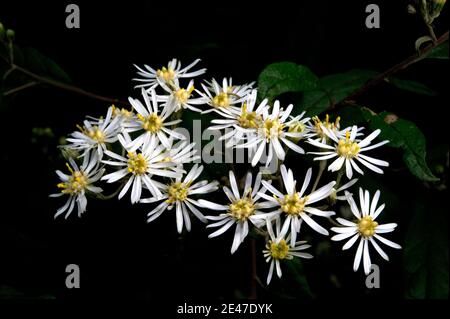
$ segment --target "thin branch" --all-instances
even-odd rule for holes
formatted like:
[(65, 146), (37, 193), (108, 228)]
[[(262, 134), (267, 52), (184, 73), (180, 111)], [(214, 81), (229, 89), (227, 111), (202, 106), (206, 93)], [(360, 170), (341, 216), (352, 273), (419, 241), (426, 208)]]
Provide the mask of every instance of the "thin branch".
[(366, 91), (377, 85), (394, 74), (421, 60), (427, 56), (430, 52), (433, 49), (448, 40), (449, 36), (449, 32), (448, 31), (440, 37), (435, 43), (429, 45), (425, 48), (418, 54), (415, 54), (411, 56), (390, 68), (384, 72), (378, 75), (363, 86), (359, 89), (348, 96), (345, 100), (352, 100), (364, 93)]
[(257, 276), (256, 255), (256, 240), (252, 238), (250, 242), (251, 246), (251, 290), (250, 292), (249, 299), (257, 299), (257, 282), (258, 276)]
[(17, 87), (4, 92), (3, 95), (3, 96), (7, 96), (13, 94), (30, 87), (34, 86), (38, 84), (38, 82), (34, 81), (27, 83)]
[(36, 74), (26, 69), (12, 63), (12, 68), (25, 74), (32, 78), (41, 83), (47, 84), (58, 88), (98, 100), (114, 104), (117, 104), (129, 106), (130, 105), (128, 102), (117, 99), (107, 97), (96, 94), (82, 89), (78, 87), (56, 81)]

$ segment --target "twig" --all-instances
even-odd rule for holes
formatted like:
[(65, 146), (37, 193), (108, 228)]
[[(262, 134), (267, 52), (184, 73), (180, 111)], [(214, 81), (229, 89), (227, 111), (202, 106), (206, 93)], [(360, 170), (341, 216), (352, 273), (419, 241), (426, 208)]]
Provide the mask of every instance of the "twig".
[(257, 276), (256, 255), (256, 240), (252, 238), (250, 242), (251, 246), (251, 288), (250, 292), (249, 299), (257, 299), (257, 281), (258, 277)]
[(124, 105), (130, 106), (128, 102), (117, 99), (107, 97), (96, 94), (82, 89), (78, 87), (56, 81), (36, 74), (26, 69), (14, 64), (11, 64), (12, 69), (19, 71), (25, 74), (34, 79), (38, 82), (46, 84), (68, 91), (98, 100), (110, 103)]
[(320, 162), (319, 167), (319, 171), (314, 183), (313, 187), (311, 191), (311, 193), (315, 191), (321, 178), (324, 171), (326, 167), (327, 163), (327, 161), (325, 160), (321, 161)]
[(6, 96), (13, 94), (30, 87), (34, 86), (38, 84), (38, 82), (34, 81), (27, 83), (17, 87), (4, 92), (3, 95)]
[(359, 89), (348, 96), (345, 100), (352, 100), (359, 96), (366, 91), (382, 82), (387, 78), (413, 64), (421, 60), (433, 49), (448, 40), (449, 36), (449, 32), (448, 31), (445, 33), (433, 43), (424, 48), (419, 54), (415, 54), (411, 56), (390, 68), (384, 72), (378, 75), (363, 86)]

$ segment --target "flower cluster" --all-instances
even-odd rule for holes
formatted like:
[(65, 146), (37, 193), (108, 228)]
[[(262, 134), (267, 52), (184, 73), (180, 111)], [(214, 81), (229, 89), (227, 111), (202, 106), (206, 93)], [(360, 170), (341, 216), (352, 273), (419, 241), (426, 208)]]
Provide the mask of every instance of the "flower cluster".
[[(198, 59), (183, 69), (179, 60), (174, 59), (159, 69), (136, 66), (138, 76), (140, 99), (129, 97), (130, 109), (109, 107), (105, 117), (97, 118), (89, 117), (66, 139), (67, 143), (61, 146), (68, 161), (69, 174), (55, 171), (61, 181), (58, 185), (60, 192), (50, 196), (57, 197), (67, 195), (68, 199), (55, 215), (70, 215), (76, 204), (79, 216), (87, 210), (87, 194), (99, 198), (112, 197), (103, 195), (103, 189), (95, 185), (101, 181), (118, 185), (114, 194), (120, 199), (128, 195), (132, 204), (140, 203), (150, 205), (147, 222), (152, 222), (167, 211), (174, 211), (177, 231), (191, 230), (193, 216), (214, 230), (208, 237), (218, 237), (234, 226), (231, 254), (239, 248), (250, 232), (266, 235), (266, 245), (262, 253), (270, 265), (267, 280), (268, 285), (274, 272), (281, 278), (281, 262), (295, 258), (312, 258), (311, 254), (302, 251), (310, 247), (305, 241), (296, 241), (302, 234), (302, 223), (323, 236), (330, 235), (324, 224), (330, 220), (342, 226), (330, 228), (337, 233), (331, 240), (349, 239), (342, 249), (348, 249), (359, 239), (354, 265), (356, 272), (362, 259), (365, 273), (370, 270), (369, 242), (384, 259), (389, 259), (375, 240), (394, 248), (401, 247), (380, 235), (395, 230), (396, 224), (380, 225), (375, 221), (384, 208), (384, 204), (377, 208), (380, 192), (376, 192), (371, 203), (369, 192), (359, 189), (360, 209), (349, 191), (359, 180), (352, 179), (354, 172), (364, 174), (361, 165), (376, 173), (384, 173), (380, 167), (388, 167), (388, 162), (368, 156), (367, 152), (388, 143), (384, 141), (371, 144), (381, 134), (379, 129), (364, 137), (363, 127), (352, 126), (341, 129), (339, 117), (333, 123), (328, 116), (322, 121), (317, 117), (307, 118), (304, 111), (297, 115), (292, 104), (285, 107), (278, 101), (271, 103), (263, 97), (258, 98), (258, 91), (251, 84), (233, 85), (232, 78), (224, 78), (221, 83), (214, 79), (200, 84), (200, 89), (195, 89), (193, 78), (205, 73), (206, 69), (192, 70), (198, 63)], [(192, 163), (200, 160), (195, 145), (176, 129), (182, 123), (181, 114), (183, 110), (217, 115), (208, 130), (223, 132), (220, 138), (228, 148), (246, 149), (248, 172), (242, 176), (231, 170), (221, 186), (218, 181), (201, 179), (204, 167), (198, 163)], [(307, 169), (303, 179), (297, 185), (296, 174), (284, 164), (288, 150), (306, 156), (311, 153), (321, 166), (314, 177), (312, 168)], [(338, 217), (335, 222), (331, 219), (336, 215), (333, 207), (339, 201), (347, 201), (356, 220), (351, 221)], [(220, 188), (228, 202), (216, 202), (202, 198)], [(278, 168), (274, 174), (267, 174), (263, 171), (273, 160)], [(320, 181), (327, 165), (333, 180), (325, 183)], [(208, 210), (220, 212), (215, 215), (203, 215)], [(318, 148), (306, 153), (306, 147)], [(259, 162), (261, 171), (254, 172)], [(345, 176), (349, 181), (340, 185)], [(184, 79), (188, 84), (182, 87)]]

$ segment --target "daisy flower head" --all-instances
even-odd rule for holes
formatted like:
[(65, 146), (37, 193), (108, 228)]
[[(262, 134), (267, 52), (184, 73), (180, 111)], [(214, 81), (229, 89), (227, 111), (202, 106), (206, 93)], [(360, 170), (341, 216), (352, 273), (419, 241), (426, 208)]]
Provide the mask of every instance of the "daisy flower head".
[(86, 120), (83, 122), (84, 126), (78, 126), (79, 131), (73, 132), (67, 140), (70, 144), (64, 147), (79, 151), (84, 157), (88, 151), (95, 150), (98, 154), (97, 160), (103, 158), (103, 152), (107, 149), (107, 145), (117, 141), (117, 135), (121, 130), (119, 119), (112, 117), (112, 108), (109, 108), (105, 119), (100, 119), (93, 121)]
[(221, 227), (207, 237), (211, 238), (216, 237), (226, 232), (232, 225), (236, 225), (231, 251), (232, 255), (237, 250), (239, 246), (245, 239), (249, 231), (249, 221), (257, 227), (262, 226), (265, 217), (270, 216), (260, 210), (263, 209), (273, 207), (272, 203), (266, 201), (260, 202), (261, 197), (259, 194), (266, 192), (265, 188), (261, 183), (262, 177), (261, 173), (258, 173), (253, 184), (252, 183), (253, 178), (250, 172), (246, 175), (244, 188), (241, 196), (234, 173), (230, 170), (229, 177), (231, 189), (225, 186), (222, 188), (229, 201), (228, 205), (220, 205), (203, 199), (199, 200), (199, 204), (205, 208), (225, 212), (217, 216), (206, 216), (207, 219), (216, 222), (207, 226), (208, 228), (213, 227)]
[(226, 147), (233, 147), (238, 145), (242, 145), (239, 147), (247, 147), (243, 144), (257, 134), (257, 130), (262, 123), (262, 111), (267, 104), (267, 100), (264, 101), (255, 109), (257, 94), (257, 90), (252, 90), (243, 102), (240, 109), (216, 109), (216, 112), (224, 118), (220, 119), (215, 119), (210, 122), (215, 125), (208, 127), (208, 130), (225, 130), (225, 134), (218, 139), (221, 140), (226, 140)]
[(327, 113), (324, 121), (320, 120), (318, 116), (312, 117), (312, 124), (310, 121), (307, 126), (311, 134), (311, 138), (322, 143), (326, 144), (329, 139), (323, 128), (324, 127), (328, 130), (332, 132), (337, 136), (341, 136), (340, 123), (340, 117), (337, 117), (334, 122), (330, 121), (329, 115)]
[(132, 108), (129, 110), (125, 108), (120, 108), (116, 107), (114, 104), (110, 107), (112, 111), (112, 116), (118, 118), (120, 123), (122, 124), (123, 123), (128, 122), (135, 119), (135, 115)]
[(136, 119), (123, 124), (124, 130), (125, 132), (129, 133), (143, 130), (143, 133), (130, 143), (129, 148), (132, 152), (146, 143), (148, 144), (153, 140), (159, 140), (166, 148), (170, 148), (169, 138), (182, 139), (186, 138), (182, 135), (169, 128), (169, 126), (177, 124), (181, 122), (181, 119), (170, 121), (169, 116), (173, 113), (173, 109), (167, 102), (161, 109), (158, 103), (156, 94), (154, 90), (151, 90), (150, 95), (144, 90), (141, 91), (144, 100), (145, 106), (138, 99), (129, 98), (129, 102), (136, 111)]
[(167, 85), (173, 84), (177, 86), (179, 85), (179, 78), (192, 78), (200, 75), (206, 72), (205, 68), (194, 71), (190, 70), (202, 60), (198, 59), (182, 69), (181, 62), (176, 59), (172, 59), (172, 60), (168, 62), (167, 66), (164, 66), (159, 69), (154, 69), (147, 65), (142, 68), (136, 65), (134, 65), (138, 71), (137, 74), (142, 78), (133, 78), (134, 81), (142, 82), (142, 84), (136, 85), (135, 88), (145, 88), (150, 89), (155, 88), (158, 84), (163, 83)]
[(166, 157), (162, 160), (165, 162), (169, 161), (177, 165), (180, 165), (193, 162), (199, 160), (201, 156), (196, 155), (197, 151), (195, 148), (195, 142), (189, 144), (185, 141), (180, 141), (173, 145), (173, 140), (169, 138), (170, 147), (166, 149)]
[(260, 105), (255, 112), (262, 111), (262, 120), (256, 131), (256, 135), (248, 142), (239, 146), (257, 150), (252, 155), (252, 166), (255, 166), (261, 158), (267, 147), (268, 153), (266, 162), (266, 166), (268, 166), (274, 156), (280, 160), (284, 160), (285, 156), (285, 151), (281, 143), (296, 152), (304, 155), (304, 150), (299, 146), (290, 140), (288, 138), (297, 138), (302, 137), (305, 133), (288, 132), (289, 127), (303, 117), (304, 113), (299, 115), (294, 118), (288, 119), (293, 108), (292, 104), (288, 106), (285, 110), (281, 108), (279, 101), (275, 101), (271, 112), (270, 114), (267, 106), (267, 102), (265, 99)]
[(148, 221), (149, 223), (156, 219), (166, 210), (172, 210), (175, 206), (177, 229), (178, 233), (181, 233), (183, 229), (184, 224), (188, 232), (191, 228), (190, 212), (201, 221), (205, 223), (208, 221), (203, 214), (199, 211), (197, 207), (201, 207), (197, 200), (190, 197), (193, 195), (200, 195), (210, 193), (216, 191), (218, 188), (218, 181), (209, 182), (205, 180), (195, 183), (195, 181), (200, 175), (203, 170), (203, 166), (195, 164), (189, 172), (184, 178), (180, 177), (174, 179), (168, 184), (163, 186), (161, 190), (162, 194), (159, 198), (154, 197), (146, 199), (142, 199), (140, 203), (152, 203), (163, 200), (158, 206), (148, 213)]
[(396, 228), (397, 224), (393, 223), (383, 224), (379, 225), (375, 220), (383, 210), (385, 206), (384, 204), (377, 207), (381, 191), (377, 190), (371, 202), (368, 190), (363, 191), (360, 187), (359, 191), (360, 209), (356, 204), (352, 196), (347, 192), (345, 193), (352, 212), (356, 219), (355, 221), (351, 221), (341, 218), (336, 219), (343, 227), (334, 227), (330, 229), (338, 234), (330, 238), (335, 241), (339, 241), (349, 239), (341, 249), (346, 250), (350, 248), (359, 240), (354, 260), (353, 268), (356, 273), (362, 260), (365, 274), (369, 274), (371, 265), (371, 260), (369, 250), (369, 242), (382, 258), (388, 261), (389, 259), (387, 255), (378, 244), (376, 240), (386, 245), (396, 249), (401, 249), (401, 246), (379, 235), (391, 232)]
[(207, 85), (201, 84), (204, 91), (197, 91), (203, 97), (206, 104), (212, 107), (211, 109), (201, 112), (204, 113), (208, 113), (214, 111), (218, 109), (227, 109), (237, 111), (238, 109), (235, 105), (242, 103), (247, 97), (250, 93), (252, 89), (253, 83), (241, 85), (232, 85), (232, 78), (224, 78), (222, 82), (222, 86), (213, 78), (211, 82), (205, 81)]
[(270, 264), (267, 280), (267, 285), (269, 284), (273, 276), (274, 268), (276, 268), (277, 277), (281, 278), (282, 274), (280, 262), (284, 260), (291, 260), (295, 257), (310, 259), (314, 257), (310, 254), (302, 251), (311, 247), (312, 246), (306, 244), (306, 241), (296, 241), (293, 246), (288, 245), (290, 235), (286, 236), (280, 228), (281, 223), (279, 218), (275, 218), (276, 224), (276, 234), (273, 230), (272, 223), (268, 217), (266, 221), (267, 228), (270, 238), (266, 245), (266, 249), (263, 250), (263, 254), (266, 259), (266, 262)]
[(177, 168), (177, 164), (169, 160), (164, 160), (168, 154), (164, 152), (165, 148), (158, 143), (156, 139), (151, 139), (149, 143), (145, 143), (137, 150), (130, 150), (128, 147), (131, 141), (129, 136), (125, 134), (118, 136), (120, 142), (127, 153), (126, 157), (107, 150), (105, 154), (113, 160), (103, 160), (102, 163), (112, 166), (118, 167), (120, 169), (101, 178), (109, 183), (128, 179), (117, 197), (120, 199), (126, 194), (131, 186), (131, 203), (137, 203), (141, 198), (142, 192), (142, 188), (146, 187), (154, 197), (161, 197), (162, 194), (159, 188), (159, 183), (153, 179), (156, 176), (175, 178), (181, 177), (182, 169)]
[(61, 181), (57, 186), (61, 191), (55, 194), (51, 194), (50, 197), (60, 197), (68, 194), (69, 197), (65, 204), (56, 211), (55, 218), (66, 212), (65, 218), (67, 218), (73, 210), (76, 203), (77, 206), (78, 214), (79, 218), (86, 210), (87, 206), (87, 200), (86, 193), (90, 193), (97, 194), (102, 192), (102, 188), (92, 185), (100, 179), (104, 172), (104, 168), (99, 168), (98, 160), (95, 158), (99, 155), (95, 152), (85, 154), (81, 167), (79, 167), (73, 159), (69, 157), (69, 163), (66, 164), (70, 174), (65, 174), (57, 169), (56, 173)]
[(181, 87), (177, 84), (172, 85), (168, 85), (164, 83), (160, 83), (161, 87), (170, 94), (167, 95), (158, 96), (158, 100), (161, 101), (166, 102), (167, 105), (171, 106), (171, 112), (176, 112), (182, 109), (188, 109), (197, 112), (201, 112), (201, 110), (195, 106), (205, 104), (205, 97), (193, 97), (193, 92), (195, 91), (194, 82), (195, 81), (191, 80), (186, 88)]
[(329, 199), (332, 204), (334, 204), (338, 201), (346, 201), (347, 199), (347, 197), (344, 192), (344, 195), (340, 195), (339, 193), (341, 193), (353, 186), (358, 180), (357, 178), (351, 180), (345, 184), (341, 186), (336, 189), (333, 186)]
[(287, 233), (288, 229), (291, 228), (291, 246), (295, 245), (297, 234), (300, 230), (301, 224), (304, 221), (314, 230), (324, 235), (328, 235), (328, 231), (312, 219), (310, 215), (325, 217), (330, 217), (336, 213), (333, 211), (325, 211), (309, 206), (315, 203), (330, 196), (335, 182), (333, 181), (307, 195), (306, 191), (311, 181), (312, 171), (311, 167), (307, 172), (301, 189), (297, 192), (296, 183), (294, 179), (292, 169), (287, 170), (285, 165), (281, 165), (280, 170), (282, 177), (284, 187), (286, 191), (283, 193), (266, 181), (262, 181), (263, 185), (274, 195), (270, 196), (261, 193), (260, 196), (270, 201), (276, 205), (274, 213), (278, 215), (285, 215), (285, 217), (282, 229), (282, 233)]
[(360, 167), (358, 166), (357, 161), (376, 173), (383, 174), (383, 171), (378, 166), (386, 167), (390, 164), (385, 161), (373, 158), (362, 153), (376, 148), (390, 142), (386, 140), (373, 145), (370, 145), (372, 141), (382, 132), (378, 129), (360, 141), (355, 140), (358, 133), (358, 129), (357, 126), (353, 126), (351, 131), (346, 131), (344, 136), (339, 137), (331, 131), (324, 128), (324, 131), (327, 135), (334, 143), (334, 145), (330, 145), (310, 139), (309, 138), (308, 143), (326, 150), (319, 152), (310, 152), (310, 154), (320, 155), (313, 160), (326, 160), (337, 157), (329, 166), (328, 171), (339, 171), (345, 163), (345, 170), (347, 178), (351, 179), (353, 175), (353, 169), (359, 173), (364, 174)]

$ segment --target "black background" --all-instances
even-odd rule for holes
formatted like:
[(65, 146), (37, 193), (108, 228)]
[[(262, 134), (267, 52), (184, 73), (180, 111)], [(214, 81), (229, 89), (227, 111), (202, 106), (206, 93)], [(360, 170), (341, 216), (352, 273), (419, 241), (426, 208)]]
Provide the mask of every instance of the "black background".
[[(185, 64), (199, 57), (211, 77), (232, 76), (237, 83), (253, 81), (267, 64), (279, 61), (291, 61), (309, 66), (318, 76), (360, 68), (382, 71), (414, 53), (414, 41), (426, 31), (419, 17), (406, 14), (406, 1), (330, 1), (295, 1), (245, 6), (243, 2), (187, 3), (180, 5), (167, 1), (127, 1), (109, 2), (77, 1), (81, 11), (81, 29), (66, 29), (65, 24), (67, 2), (13, 2), (0, 4), (0, 22), (16, 31), (16, 42), (23, 46), (34, 47), (53, 59), (69, 74), (75, 85), (99, 94), (125, 100), (129, 95), (138, 96), (131, 81), (135, 71), (132, 64), (159, 66), (176, 56)], [(39, 143), (31, 143), (31, 127), (51, 127), (57, 137), (69, 134), (86, 114), (98, 116), (104, 113), (108, 104), (51, 88), (38, 88), (17, 96), (8, 110), (1, 115), (2, 155), (0, 233), (0, 285), (13, 287), (28, 297), (54, 296), (63, 299), (105, 297), (149, 299), (156, 298), (236, 298), (249, 296), (250, 250), (247, 241), (233, 257), (229, 255), (231, 235), (208, 241), (205, 227), (194, 221), (192, 234), (177, 236), (174, 215), (165, 214), (152, 224), (146, 224), (147, 207), (130, 205), (127, 200), (106, 202), (89, 201), (88, 210), (80, 220), (74, 213), (68, 220), (52, 218), (61, 201), (48, 199), (48, 194), (54, 192), (57, 179), (53, 171), (64, 164), (57, 154), (57, 138)], [(448, 106), (448, 69), (436, 67), (437, 61), (426, 61), (402, 72), (400, 77), (419, 80), (439, 93), (433, 98), (401, 92), (383, 84), (363, 96), (361, 100), (378, 111), (389, 110), (416, 123), (426, 135), (429, 145), (448, 143), (447, 122), (440, 117)], [(312, 290), (317, 297), (348, 297), (361, 296), (402, 298), (404, 286), (400, 251), (390, 251), (391, 262), (383, 264), (382, 288), (375, 291), (365, 290), (363, 274), (352, 272), (352, 253), (342, 254), (338, 245), (333, 245), (336, 254), (304, 263)], [(401, 244), (408, 221), (408, 209), (414, 204), (401, 202), (423, 189), (419, 180), (406, 173), (386, 174), (386, 179), (403, 206), (394, 219), (401, 226), (393, 239)], [(67, 290), (64, 284), (66, 264), (77, 263), (81, 269), (81, 290)], [(381, 29), (369, 29), (364, 26), (367, 3), (378, 3), (381, 10)], [(435, 29), (438, 35), (446, 31), (446, 10)], [(259, 277), (265, 279), (267, 270), (261, 259), (258, 268)], [(259, 297), (276, 297), (263, 288), (259, 288)], [(338, 289), (330, 280), (335, 274), (341, 281)], [(300, 176), (306, 168), (299, 168)]]

